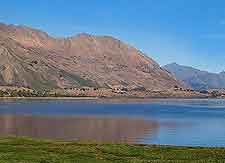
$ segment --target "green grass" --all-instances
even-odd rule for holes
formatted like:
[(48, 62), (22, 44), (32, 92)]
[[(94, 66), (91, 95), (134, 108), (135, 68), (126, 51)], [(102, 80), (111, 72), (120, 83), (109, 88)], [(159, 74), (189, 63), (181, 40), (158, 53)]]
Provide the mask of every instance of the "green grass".
[(220, 163), (225, 162), (225, 148), (212, 148), (190, 147), (178, 147), (166, 146), (144, 145), (109, 144), (86, 143), (76, 142), (69, 142), (49, 141), (45, 141), (35, 140), (27, 138), (0, 138), (0, 163), (113, 163), (111, 162), (120, 163), (187, 163)]

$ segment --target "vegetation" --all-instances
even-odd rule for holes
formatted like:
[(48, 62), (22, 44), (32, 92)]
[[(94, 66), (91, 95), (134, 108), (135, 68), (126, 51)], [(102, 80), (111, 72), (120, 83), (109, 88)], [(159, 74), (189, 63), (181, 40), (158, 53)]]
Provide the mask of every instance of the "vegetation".
[(9, 163), (131, 163), (175, 163), (221, 163), (225, 162), (225, 148), (212, 148), (190, 147), (157, 146), (155, 145), (137, 145), (115, 144), (103, 144), (91, 143), (71, 142), (43, 141), (35, 140), (27, 138), (2, 138), (0, 141), (0, 162)]
[(212, 92), (211, 93), (212, 97), (217, 97), (221, 96), (221, 93), (218, 91), (214, 91)]
[(71, 74), (63, 70), (60, 70), (60, 73), (63, 74), (64, 78), (67, 79), (68, 79), (72, 81), (76, 81), (75, 82), (74, 84), (78, 84), (81, 88), (83, 86), (90, 87), (99, 87), (99, 85), (95, 82), (89, 79), (86, 79), (85, 76), (81, 77), (81, 76), (75, 74)]
[(146, 91), (146, 88), (142, 86), (141, 86), (134, 88), (133, 91)]
[(57, 93), (51, 93), (48, 91), (47, 90), (43, 91), (38, 91), (26, 89), (16, 90), (17, 89), (13, 90), (4, 90), (6, 91), (0, 90), (0, 97), (64, 97), (68, 95)]

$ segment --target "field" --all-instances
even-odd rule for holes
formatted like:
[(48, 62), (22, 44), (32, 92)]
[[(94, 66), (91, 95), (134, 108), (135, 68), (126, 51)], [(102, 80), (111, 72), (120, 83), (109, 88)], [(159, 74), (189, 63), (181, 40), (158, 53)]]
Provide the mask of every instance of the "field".
[(220, 163), (225, 162), (225, 148), (214, 148), (192, 147), (177, 147), (169, 146), (147, 145), (137, 145), (115, 144), (105, 144), (77, 142), (48, 141), (33, 140), (29, 138), (0, 138), (0, 162), (3, 163), (113, 163), (111, 162), (120, 163), (152, 163), (165, 163), (169, 162), (174, 163)]

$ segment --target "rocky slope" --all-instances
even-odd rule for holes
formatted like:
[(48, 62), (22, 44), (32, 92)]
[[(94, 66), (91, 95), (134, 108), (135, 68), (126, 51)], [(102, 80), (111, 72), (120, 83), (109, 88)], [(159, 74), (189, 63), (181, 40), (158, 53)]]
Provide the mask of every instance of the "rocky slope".
[(212, 73), (205, 71), (199, 70), (191, 67), (185, 66), (184, 66), (174, 63), (170, 64), (169, 64), (163, 67), (165, 69), (168, 71), (172, 72), (176, 77), (178, 79), (184, 82), (186, 85), (191, 87), (197, 90), (218, 89), (224, 89), (225, 87), (225, 74), (224, 72), (218, 73)]
[(131, 88), (142, 86), (148, 89), (168, 89), (180, 84), (171, 74), (164, 70), (154, 61), (138, 50), (112, 37), (106, 36), (95, 36), (87, 34), (80, 34), (76, 36), (68, 38), (54, 38), (41, 31), (24, 26), (19, 26), (0, 24), (0, 85), (11, 85), (31, 87), (37, 89), (66, 88), (86, 86), (95, 87), (108, 87), (118, 85), (125, 86)]

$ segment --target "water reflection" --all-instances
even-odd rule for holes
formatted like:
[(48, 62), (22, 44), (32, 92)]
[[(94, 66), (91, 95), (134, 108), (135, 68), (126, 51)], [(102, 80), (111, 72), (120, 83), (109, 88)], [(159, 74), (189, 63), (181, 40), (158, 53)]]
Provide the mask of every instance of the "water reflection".
[(35, 138), (48, 139), (76, 140), (87, 140), (120, 143), (135, 143), (139, 140), (142, 140), (147, 133), (149, 138), (154, 135), (157, 131), (159, 127), (159, 123), (155, 121), (120, 118), (108, 118), (86, 117), (48, 117), (37, 116), (7, 115), (0, 115), (0, 136), (27, 136)]
[(93, 101), (39, 100), (0, 101), (0, 136), (6, 136), (10, 135), (25, 136), (44, 139), (83, 140), (115, 142), (120, 143), (166, 144), (168, 145), (195, 146), (220, 146), (225, 147), (225, 99), (148, 99), (141, 101), (124, 101), (120, 102), (107, 100), (103, 102)]

